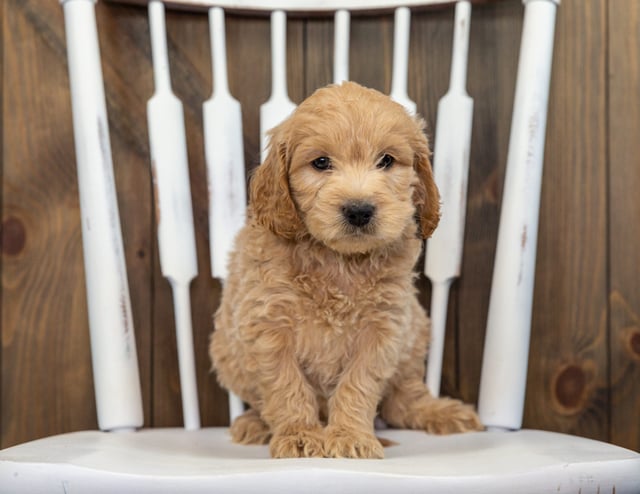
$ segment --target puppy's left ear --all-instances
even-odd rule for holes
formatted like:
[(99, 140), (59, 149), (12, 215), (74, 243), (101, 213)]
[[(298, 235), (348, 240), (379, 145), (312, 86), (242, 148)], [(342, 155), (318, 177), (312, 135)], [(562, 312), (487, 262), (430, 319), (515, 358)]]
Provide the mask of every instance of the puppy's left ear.
[(430, 237), (438, 224), (440, 217), (440, 196), (434, 180), (430, 159), (430, 152), (427, 140), (423, 132), (424, 122), (420, 119), (418, 122), (418, 135), (414, 143), (414, 168), (418, 177), (419, 182), (415, 188), (413, 198), (416, 209), (416, 214), (419, 225), (419, 235), (425, 239)]

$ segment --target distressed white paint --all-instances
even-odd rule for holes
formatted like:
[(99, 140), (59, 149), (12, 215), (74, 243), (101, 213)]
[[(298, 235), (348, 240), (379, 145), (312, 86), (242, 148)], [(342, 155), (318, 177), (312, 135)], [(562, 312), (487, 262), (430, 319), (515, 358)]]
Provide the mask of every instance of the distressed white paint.
[(280, 9), (271, 13), (271, 46), (272, 68), (272, 86), (270, 99), (260, 106), (260, 127), (261, 161), (265, 161), (268, 145), (268, 131), (283, 121), (292, 113), (296, 106), (288, 97), (286, 69), (286, 13)]
[(431, 336), (428, 353), (425, 382), (430, 393), (434, 396), (439, 397), (444, 349), (445, 333), (449, 293), (453, 278), (449, 278), (442, 281), (432, 281), (431, 305), (430, 309), (431, 331)]
[(426, 382), (431, 394), (438, 396), (440, 389), (449, 287), (454, 279), (460, 276), (464, 240), (469, 162), (473, 113), (473, 101), (466, 92), (466, 82), (471, 6), (468, 1), (459, 1), (456, 6), (450, 82), (449, 90), (439, 103), (438, 108), (434, 155), (434, 178), (441, 194), (442, 205), (440, 222), (432, 237), (428, 240), (425, 264), (425, 274), (431, 281), (433, 290), (431, 304), (432, 333), (428, 359)]
[(228, 86), (226, 52), (225, 23), (224, 11), (220, 8), (212, 8), (209, 12), (210, 33), (214, 87), (212, 97), (204, 103), (203, 110), (205, 150), (208, 178), (209, 206), (210, 249), (212, 276), (221, 280), (226, 280), (228, 258), (232, 249), (235, 236), (244, 223), (246, 212), (246, 189), (241, 106), (238, 101), (230, 94)]
[(281, 494), (303, 492), (408, 493), (503, 494), (545, 493), (595, 493), (637, 494), (640, 483), (640, 454), (615, 446), (583, 438), (549, 432), (525, 430), (509, 433), (486, 432), (443, 436), (432, 436), (420, 431), (392, 430), (376, 431), (379, 436), (393, 441), (395, 445), (385, 449), (385, 460), (317, 459), (269, 459), (268, 446), (245, 446), (231, 443), (226, 427), (188, 432), (178, 429), (151, 429), (128, 435), (85, 432), (57, 436), (0, 451), (0, 491), (15, 494), (48, 494), (52, 492), (99, 494), (129, 492), (144, 494), (213, 493)]
[[(236, 235), (245, 222), (246, 210), (246, 183), (244, 169), (244, 158), (241, 104), (229, 93), (226, 48), (225, 14), (222, 8), (214, 7), (209, 10), (209, 21), (213, 77), (213, 94), (203, 105), (203, 121), (208, 184), (210, 249), (212, 276), (224, 282), (228, 273), (228, 261)], [(230, 392), (229, 397), (229, 409), (231, 422), (245, 410), (242, 401)]]
[(350, 15), (349, 11), (343, 9), (336, 11), (334, 18), (334, 77), (333, 82), (337, 84), (349, 80), (349, 51), (350, 29)]
[(394, 21), (394, 37), (393, 54), (392, 77), (390, 97), (395, 101), (403, 105), (411, 115), (416, 114), (416, 103), (409, 98), (407, 89), (408, 71), (408, 62), (410, 42), (410, 19), (411, 13), (409, 7), (401, 7), (395, 10)]
[(147, 112), (156, 207), (156, 216), (161, 270), (172, 286), (174, 306), (184, 424), (186, 429), (198, 429), (200, 425), (193, 342), (189, 288), (191, 282), (197, 275), (197, 262), (183, 111), (182, 104), (171, 91), (171, 85), (166, 40), (164, 9), (162, 2), (154, 1), (149, 3), (149, 19), (154, 72), (155, 92), (147, 105)]
[(143, 425), (142, 403), (133, 322), (115, 186), (102, 74), (93, 0), (63, 0), (72, 102), (75, 143), (79, 187), (84, 257), (94, 382), (99, 427), (103, 430), (133, 429)]
[(525, 2), (525, 14), (520, 54), (500, 222), (491, 293), (478, 406), (481, 419), (485, 425), (513, 429), (521, 428), (525, 393), (532, 309), (540, 197), (547, 110), (557, 4), (551, 0), (532, 0)]
[(179, 369), (184, 429), (189, 430), (196, 430), (200, 428), (200, 420), (193, 339), (191, 306), (190, 297), (190, 284), (176, 281), (173, 277), (168, 277), (172, 290), (174, 305), (174, 314), (176, 325), (177, 353)]

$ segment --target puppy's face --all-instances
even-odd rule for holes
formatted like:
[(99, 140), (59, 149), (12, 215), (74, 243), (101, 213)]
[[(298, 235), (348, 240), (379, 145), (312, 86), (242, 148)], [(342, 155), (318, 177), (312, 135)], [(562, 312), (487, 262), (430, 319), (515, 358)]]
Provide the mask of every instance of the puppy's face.
[(408, 227), (415, 229), (413, 193), (419, 179), (413, 169), (414, 153), (409, 141), (409, 134), (415, 126), (409, 117), (386, 101), (376, 109), (375, 100), (371, 108), (371, 97), (343, 100), (337, 106), (330, 103), (334, 93), (327, 97), (315, 98), (311, 114), (297, 115), (299, 123), (293, 129), (297, 145), (292, 149), (289, 178), (293, 199), (309, 232), (332, 249), (345, 253), (366, 252), (398, 239)]
[[(267, 189), (259, 183), (267, 176), (279, 175), (278, 187), (283, 188), (275, 199), (284, 205), (289, 202), (292, 209), (285, 214), (292, 223), (288, 225), (288, 232), (304, 230), (332, 249), (345, 254), (369, 252), (397, 240), (409, 231), (429, 235), (437, 222), (439, 198), (431, 175), (427, 144), (420, 122), (409, 116), (402, 107), (380, 93), (351, 83), (320, 89), (301, 104), (291, 117), (272, 133), (269, 157), (256, 174), (252, 188), (253, 209), (259, 220), (265, 211), (263, 201)], [(270, 218), (272, 229), (279, 221)]]

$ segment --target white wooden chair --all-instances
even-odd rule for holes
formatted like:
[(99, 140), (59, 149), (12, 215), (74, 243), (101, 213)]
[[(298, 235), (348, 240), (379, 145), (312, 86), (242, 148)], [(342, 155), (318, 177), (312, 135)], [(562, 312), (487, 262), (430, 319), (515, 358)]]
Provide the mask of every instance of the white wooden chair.
[[(521, 430), (531, 312), (538, 210), (555, 15), (559, 0), (525, 0), (525, 16), (481, 385), (479, 411), (487, 432), (438, 437), (415, 431), (387, 430), (379, 434), (399, 444), (387, 449), (385, 460), (300, 459), (270, 460), (267, 447), (232, 445), (226, 428), (200, 429), (194, 370), (188, 285), (197, 272), (181, 103), (171, 93), (164, 27), (164, 4), (154, 0), (149, 5), (156, 91), (148, 106), (152, 166), (161, 216), (159, 238), (162, 272), (173, 284), (185, 429), (142, 429), (142, 408), (131, 314), (112, 167), (93, 0), (62, 0), (65, 16), (81, 204), (94, 375), (100, 430), (57, 435), (0, 451), (0, 493), (102, 492), (170, 493), (181, 492), (391, 492), (517, 493), (522, 492), (640, 493), (640, 454), (605, 443), (551, 432)], [(406, 94), (409, 6), (447, 2), (443, 0), (296, 1), (278, 0), (174, 0), (167, 3), (209, 6), (214, 64), (214, 95), (204, 106), (207, 164), (209, 172), (212, 274), (223, 280), (230, 239), (243, 221), (245, 202), (240, 107), (227, 90), (223, 8), (246, 10), (272, 10), (273, 96), (261, 109), (262, 132), (284, 118), (295, 107), (287, 97), (284, 59), (286, 10), (336, 11), (335, 81), (348, 79), (349, 10), (397, 9), (392, 96), (412, 111), (416, 109)], [(429, 241), (425, 269), (433, 284), (432, 314), (435, 337), (427, 375), (429, 388), (438, 394), (444, 322), (449, 284), (459, 274), (465, 206), (466, 175), (473, 104), (465, 89), (470, 2), (458, 1), (450, 89), (439, 105), (434, 169), (443, 197), (443, 220), (435, 236)], [(231, 398), (231, 417), (239, 415), (242, 404)], [(538, 132), (530, 132), (530, 116), (536, 115)], [(524, 247), (520, 240), (524, 227), (530, 240)], [(455, 121), (456, 134), (448, 130)]]

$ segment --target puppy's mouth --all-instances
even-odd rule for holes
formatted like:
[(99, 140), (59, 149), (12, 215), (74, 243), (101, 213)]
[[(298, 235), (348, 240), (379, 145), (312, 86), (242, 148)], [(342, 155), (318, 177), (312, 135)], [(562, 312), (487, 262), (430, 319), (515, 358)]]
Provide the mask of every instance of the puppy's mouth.
[(351, 201), (346, 203), (340, 208), (339, 225), (339, 234), (329, 242), (334, 249), (346, 253), (364, 253), (376, 248), (382, 242), (378, 237), (378, 217), (377, 207), (371, 203), (364, 201)]
[(311, 235), (329, 248), (342, 254), (365, 254), (384, 247), (397, 239), (404, 227), (400, 227), (401, 218), (397, 218), (400, 223), (391, 225), (385, 220), (385, 216), (380, 204), (361, 200), (354, 200), (324, 209), (319, 207), (312, 210), (309, 214), (305, 215), (305, 223)]
[(364, 239), (368, 237), (375, 236), (376, 230), (375, 221), (369, 223), (363, 227), (354, 226), (346, 222), (343, 223), (343, 229), (344, 235), (348, 237), (352, 237), (360, 239)]

